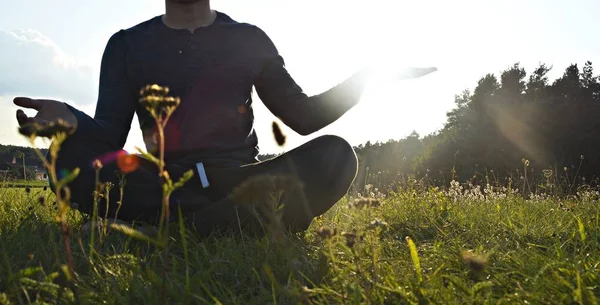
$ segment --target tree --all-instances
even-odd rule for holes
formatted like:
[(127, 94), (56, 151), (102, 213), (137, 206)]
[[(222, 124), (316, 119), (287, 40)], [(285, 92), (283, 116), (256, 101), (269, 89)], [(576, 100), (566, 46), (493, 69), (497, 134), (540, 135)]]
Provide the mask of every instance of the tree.
[(26, 180), (27, 180), (27, 176), (25, 162), (25, 153), (19, 150), (17, 150), (14, 155), (16, 158), (20, 158), (22, 159), (23, 175), (23, 179)]

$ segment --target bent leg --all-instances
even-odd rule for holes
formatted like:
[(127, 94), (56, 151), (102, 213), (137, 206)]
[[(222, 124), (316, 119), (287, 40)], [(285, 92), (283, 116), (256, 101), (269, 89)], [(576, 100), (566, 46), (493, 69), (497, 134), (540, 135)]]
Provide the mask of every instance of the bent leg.
[[(207, 190), (208, 196), (216, 202), (203, 210), (193, 213), (192, 217), (197, 229), (203, 233), (209, 232), (216, 228), (226, 227), (234, 228), (241, 222), (247, 222), (243, 225), (255, 229), (254, 218), (244, 205), (236, 208), (236, 204), (227, 197), (234, 189), (250, 179), (263, 175), (267, 177), (273, 177), (282, 176), (296, 179), (301, 182), (302, 188), (285, 196), (283, 202), (284, 206), (282, 219), (284, 226), (294, 232), (306, 230), (314, 218), (326, 212), (347, 193), (357, 174), (357, 157), (351, 145), (342, 138), (335, 136), (322, 136), (307, 143), (276, 158), (238, 168), (227, 169), (207, 168), (207, 174), (211, 185)], [(250, 193), (264, 191), (260, 189), (249, 190)], [(253, 184), (253, 188), (261, 188), (260, 183)]]

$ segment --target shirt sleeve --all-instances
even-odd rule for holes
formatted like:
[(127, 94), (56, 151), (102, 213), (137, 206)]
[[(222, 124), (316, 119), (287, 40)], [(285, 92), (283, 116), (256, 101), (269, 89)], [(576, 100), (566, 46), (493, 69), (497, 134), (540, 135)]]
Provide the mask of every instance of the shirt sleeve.
[(261, 71), (254, 82), (257, 94), (266, 107), (285, 124), (301, 135), (308, 135), (321, 129), (334, 122), (359, 102), (360, 98), (365, 86), (365, 79), (367, 71), (359, 71), (343, 82), (320, 94), (312, 96), (307, 96), (286, 69), (284, 60), (271, 40), (262, 30), (258, 29), (259, 52), (263, 63)]
[(118, 150), (124, 147), (135, 112), (136, 104), (136, 91), (131, 85), (128, 76), (126, 58), (127, 50), (125, 38), (125, 31), (121, 30), (111, 36), (105, 48), (101, 62), (99, 84), (99, 93), (94, 118), (71, 106), (67, 105), (78, 119), (78, 126), (73, 138), (77, 138), (77, 141), (103, 141), (110, 149)]

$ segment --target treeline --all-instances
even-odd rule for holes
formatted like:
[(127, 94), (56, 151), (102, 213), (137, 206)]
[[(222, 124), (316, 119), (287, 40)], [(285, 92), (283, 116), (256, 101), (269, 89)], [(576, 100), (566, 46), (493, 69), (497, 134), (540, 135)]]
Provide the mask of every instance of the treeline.
[[(0, 145), (0, 181), (13, 180), (24, 180), (22, 179), (32, 180), (36, 179), (35, 168), (41, 169), (43, 165), (39, 158), (33, 149), (29, 147), (24, 147), (9, 145)], [(43, 149), (41, 151), (45, 154), (47, 150)]]
[[(587, 61), (581, 69), (576, 63), (568, 66), (560, 77), (550, 82), (547, 75), (552, 68), (542, 63), (529, 74), (518, 63), (496, 75), (490, 73), (480, 79), (473, 90), (466, 90), (455, 96), (456, 107), (447, 114), (447, 120), (442, 130), (423, 137), (415, 132), (403, 139), (389, 141), (385, 143), (368, 143), (355, 147), (359, 157), (360, 167), (356, 183), (358, 190), (367, 183), (381, 186), (391, 185), (399, 176), (413, 175), (418, 178), (427, 177), (431, 183), (447, 185), (451, 179), (463, 182), (474, 177), (492, 176), (497, 181), (507, 181), (508, 177), (519, 180), (521, 176), (540, 177), (550, 173), (554, 176), (563, 175), (574, 181), (593, 183), (600, 173), (600, 77), (593, 72), (592, 62)], [(26, 165), (40, 165), (36, 155), (31, 148), (0, 145), (0, 164), (10, 163), (15, 156), (24, 153)], [(275, 155), (261, 155), (259, 159), (264, 160)], [(21, 163), (23, 159), (17, 158), (17, 163)]]
[(384, 143), (367, 143), (356, 148), (362, 166), (356, 184), (372, 183), (376, 185), (387, 185), (401, 174), (412, 174), (419, 178), (426, 177), (433, 183), (446, 184), (453, 178), (461, 182), (475, 177), (492, 176), (498, 181), (508, 181), (508, 177), (518, 180), (522, 177), (563, 176), (574, 181), (591, 183), (600, 173), (600, 77), (594, 75), (592, 63), (587, 61), (581, 70), (577, 64), (571, 64), (558, 79), (550, 82), (547, 75), (551, 68), (542, 63), (528, 75), (518, 63), (500, 73), (499, 77), (493, 74), (487, 74), (478, 81), (474, 91), (466, 90), (455, 96), (456, 108), (447, 113), (447, 121), (442, 129), (432, 134), (422, 137), (415, 133), (401, 140)]
[[(35, 152), (32, 147), (25, 147), (9, 145), (0, 145), (0, 164), (10, 164), (14, 160), (18, 164), (22, 165), (23, 161), (23, 156), (26, 165), (37, 166), (42, 166), (42, 162), (40, 160), (38, 156)], [(40, 149), (43, 154), (46, 154), (47, 149)]]

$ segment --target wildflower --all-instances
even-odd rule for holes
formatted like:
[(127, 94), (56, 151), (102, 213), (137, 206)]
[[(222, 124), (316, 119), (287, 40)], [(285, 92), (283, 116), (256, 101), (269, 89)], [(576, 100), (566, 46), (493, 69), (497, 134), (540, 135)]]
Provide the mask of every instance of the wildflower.
[(98, 170), (102, 168), (103, 166), (102, 162), (98, 159), (96, 159), (92, 162), (92, 166), (94, 170)]
[(337, 231), (335, 228), (333, 230), (329, 228), (325, 227), (322, 227), (317, 230), (317, 234), (322, 238), (325, 239), (329, 239), (336, 235)]
[(283, 146), (284, 145), (286, 141), (286, 137), (281, 130), (277, 122), (273, 121), (272, 126), (272, 131), (276, 141), (279, 146)]
[(126, 173), (130, 173), (134, 171), (138, 168), (140, 162), (139, 157), (125, 153), (120, 153), (122, 154), (119, 154), (116, 161), (117, 161), (117, 165), (121, 172)]
[(141, 97), (139, 101), (148, 111), (154, 110), (157, 114), (163, 110), (171, 109), (177, 107), (180, 103), (180, 98), (168, 96), (169, 92), (169, 88), (154, 84), (152, 85), (148, 85), (141, 89), (140, 92)]
[(350, 208), (354, 208), (361, 209), (364, 207), (372, 206), (371, 205), (371, 203), (372, 199), (370, 198), (361, 197), (353, 201), (349, 206)]
[(584, 160), (584, 155), (581, 155), (580, 158), (582, 160)]
[(370, 223), (371, 227), (383, 227), (388, 226), (388, 223), (384, 221), (379, 219), (375, 219)]
[(343, 231), (342, 236), (344, 236), (346, 240), (346, 245), (351, 248), (353, 247), (356, 242), (357, 238), (357, 235), (354, 233), (348, 232), (344, 232)]

